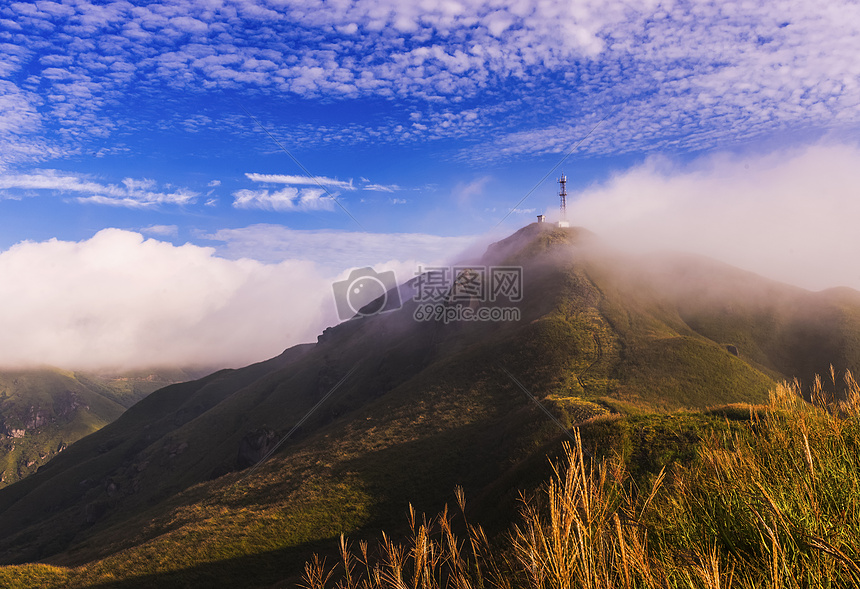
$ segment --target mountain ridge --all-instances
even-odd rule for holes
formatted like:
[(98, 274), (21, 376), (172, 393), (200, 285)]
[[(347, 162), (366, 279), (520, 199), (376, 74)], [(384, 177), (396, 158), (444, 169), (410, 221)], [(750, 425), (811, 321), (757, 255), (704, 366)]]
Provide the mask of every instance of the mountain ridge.
[[(860, 351), (821, 343), (830, 338), (847, 342), (860, 334), (860, 326), (844, 319), (860, 312), (848, 293), (819, 294), (784, 286), (729, 267), (662, 257), (650, 264), (604, 248), (590, 231), (531, 225), (490, 247), (482, 263), (523, 267), (523, 295), (518, 322), (414, 321), (417, 301), (406, 300), (400, 310), (342, 323), (326, 330), (316, 343), (291, 348), (275, 359), (160, 390), (127, 411), (119, 420), (75, 444), (36, 475), (0, 491), (0, 527), (10, 534), (0, 541), (0, 561), (8, 563), (40, 560), (63, 565), (85, 566), (96, 579), (106, 575), (178, 574), (206, 562), (224, 574), (223, 587), (236, 580), (230, 559), (251, 556), (273, 566), (266, 555), (280, 554), (289, 567), (300, 567), (312, 546), (343, 533), (363, 535), (398, 522), (407, 502), (432, 513), (458, 484), (485, 506), (505, 504), (530, 482), (510, 473), (529, 473), (564, 436), (500, 369), (502, 365), (568, 427), (611, 413), (622, 415), (762, 401), (778, 379), (795, 377), (781, 370), (796, 363), (798, 376), (830, 366), (823, 354), (838, 350), (839, 371), (860, 365)], [(341, 387), (302, 424), (279, 452), (252, 473), (241, 469), (240, 453), (261, 456), (290, 430), (348, 373)], [(259, 583), (268, 584), (282, 572), (260, 573)], [(764, 294), (753, 301), (744, 299), (748, 290)], [(812, 330), (823, 317), (830, 322)]]

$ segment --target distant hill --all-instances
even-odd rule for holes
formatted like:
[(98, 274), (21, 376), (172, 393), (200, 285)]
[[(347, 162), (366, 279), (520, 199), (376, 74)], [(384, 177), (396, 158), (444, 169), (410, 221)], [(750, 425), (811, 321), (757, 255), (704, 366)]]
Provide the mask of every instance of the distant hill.
[[(511, 376), (567, 427), (608, 413), (631, 417), (625, 435), (650, 441), (636, 415), (762, 401), (776, 381), (797, 377), (808, 383), (814, 374), (860, 367), (860, 292), (841, 290), (814, 293), (770, 281), (712, 260), (680, 255), (629, 256), (610, 251), (586, 230), (533, 224), (489, 248), (480, 264), (522, 267), (523, 300), (460, 301), (472, 310), (497, 305), (519, 309), (517, 321), (416, 321), (411, 293), (422, 286), (415, 279), (401, 288), (405, 304), (396, 311), (346, 322), (323, 332), (318, 343), (294, 347), (266, 362), (163, 388), (144, 398), (111, 423), (74, 444), (33, 475), (0, 491), (0, 563), (41, 562), (77, 567), (68, 586), (132, 587), (158, 586), (263, 587), (295, 581), (311, 552), (331, 549), (340, 532), (363, 538), (401, 525), (408, 503), (431, 514), (450, 498), (454, 485), (462, 485), (474, 511), (505, 522), (518, 491), (543, 479), (545, 456), (566, 435), (533, 403)], [(249, 469), (292, 430), (292, 436), (260, 468)]]
[(99, 375), (86, 373), (47, 368), (0, 371), (0, 489), (31, 474), (74, 442), (113, 421), (129, 407), (150, 393), (169, 384), (199, 377), (199, 372), (176, 369)]

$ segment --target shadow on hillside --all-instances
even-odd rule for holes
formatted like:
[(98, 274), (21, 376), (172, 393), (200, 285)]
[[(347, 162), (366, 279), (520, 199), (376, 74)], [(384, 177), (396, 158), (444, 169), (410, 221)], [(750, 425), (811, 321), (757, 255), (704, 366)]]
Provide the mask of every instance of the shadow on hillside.
[[(516, 518), (519, 490), (528, 490), (548, 478), (551, 471), (546, 456), (559, 456), (565, 436), (545, 420), (533, 407), (526, 405), (518, 408), (507, 407), (493, 422), (494, 427), (468, 425), (370, 452), (341, 464), (331, 475), (341, 479), (351, 472), (359, 473), (369, 492), (379, 495), (380, 501), (366, 526), (348, 535), (352, 545), (363, 539), (368, 541), (373, 553), (384, 529), (396, 543), (408, 535), (406, 496), (417, 511), (432, 518), (446, 502), (455, 514), (455, 534), (463, 534), (453, 489), (459, 483), (465, 490), (468, 516), (472, 523), (482, 524), (490, 537), (507, 529)], [(328, 569), (340, 561), (337, 536), (267, 552), (198, 565), (184, 569), (88, 585), (100, 589), (124, 589), (156, 587), (267, 588), (292, 588), (301, 583), (304, 564), (316, 554), (325, 559)], [(692, 460), (697, 434), (711, 426), (719, 426), (728, 416), (703, 416), (683, 415), (630, 418), (630, 422), (612, 421), (596, 423), (582, 428), (583, 444), (598, 456), (617, 446), (624, 426), (632, 444), (629, 458), (644, 471), (654, 474), (669, 462)], [(738, 417), (744, 418), (749, 414), (739, 413)]]
[(336, 549), (339, 539), (333, 539), (263, 553), (203, 564), (185, 569), (87, 585), (94, 589), (149, 589), (155, 587), (162, 589), (197, 588), (204, 587), (213, 589), (242, 587), (249, 588), (294, 588), (301, 582), (301, 572), (309, 554), (318, 554), (328, 562), (333, 564), (337, 557)]
[[(378, 493), (381, 500), (367, 526), (348, 536), (353, 546), (360, 539), (369, 540), (372, 552), (384, 529), (395, 541), (407, 532), (407, 496), (417, 511), (431, 517), (446, 503), (457, 512), (454, 491), (456, 484), (464, 486), (470, 520), (493, 529), (507, 528), (514, 517), (518, 486), (542, 480), (547, 465), (546, 454), (559, 452), (564, 434), (548, 429), (550, 441), (523, 453), (528, 457), (524, 460), (510, 460), (517, 453), (510, 446), (519, 446), (540, 428), (542, 417), (530, 406), (524, 405), (493, 422), (494, 427), (470, 425), (462, 426), (376, 451), (339, 465), (335, 477), (351, 472), (359, 473), (371, 493)], [(305, 563), (316, 553), (331, 567), (339, 561), (339, 538), (333, 537), (328, 539), (277, 550), (204, 564), (176, 571), (98, 583), (88, 586), (100, 589), (126, 589), (155, 587), (268, 588), (294, 588), (300, 583)]]

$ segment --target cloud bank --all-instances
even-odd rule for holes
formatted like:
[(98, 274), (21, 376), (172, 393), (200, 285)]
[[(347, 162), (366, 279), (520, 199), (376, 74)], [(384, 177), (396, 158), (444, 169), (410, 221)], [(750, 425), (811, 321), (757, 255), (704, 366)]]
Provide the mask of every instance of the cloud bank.
[(568, 214), (573, 224), (585, 226), (620, 246), (631, 251), (666, 249), (688, 251), (710, 256), (763, 275), (814, 290), (846, 285), (860, 290), (860, 231), (856, 230), (860, 212), (860, 146), (841, 144), (819, 144), (803, 148), (750, 156), (719, 154), (682, 164), (657, 156), (569, 199)]
[[(376, 234), (330, 231), (302, 231), (262, 224), (199, 236), (217, 243), (216, 247), (177, 246), (130, 231), (106, 228), (85, 241), (22, 242), (0, 254), (0, 366), (47, 364), (76, 369), (125, 368), (168, 364), (237, 366), (267, 358), (298, 342), (314, 341), (323, 328), (337, 322), (330, 284), (347, 276), (350, 267), (371, 266), (395, 270), (401, 282), (411, 277), (418, 266), (448, 262), (472, 243), (473, 238), (450, 238), (418, 234)], [(847, 144), (825, 143), (762, 155), (718, 154), (683, 163), (658, 156), (569, 197), (569, 215), (574, 224), (587, 227), (617, 246), (636, 252), (671, 249), (701, 253), (781, 281), (815, 290), (843, 285), (860, 289), (860, 234), (855, 227), (860, 214), (860, 146)], [(142, 230), (159, 237), (175, 234), (172, 226), (150, 226)]]
[(216, 257), (212, 249), (188, 245), (178, 247), (124, 230), (105, 229), (83, 242), (23, 242), (0, 254), (0, 325), (0, 365), (13, 366), (46, 364), (75, 369), (123, 368), (162, 365), (241, 365), (273, 356), (291, 344), (311, 340), (328, 319), (327, 300), (319, 296), (329, 284), (309, 262), (292, 261), (269, 265), (250, 260), (226, 260)]
[[(353, 251), (326, 251), (326, 240), (337, 240), (333, 231), (320, 242), (320, 236), (291, 232), (293, 250), (274, 262), (218, 257), (215, 249), (188, 244), (177, 246), (121, 229), (105, 229), (85, 241), (21, 242), (0, 254), (0, 367), (51, 365), (72, 369), (122, 369), (170, 365), (241, 366), (275, 356), (293, 344), (311, 341), (326, 327), (338, 322), (330, 283), (347, 277), (349, 266), (373, 265), (377, 270), (393, 269), (402, 282), (411, 278), (418, 265), (437, 262), (452, 250), (423, 251), (418, 244), (406, 253), (376, 248), (386, 242), (385, 236), (342, 234)], [(311, 261), (286, 258), (304, 248), (316, 248), (321, 259), (330, 259), (340, 253), (341, 267), (322, 266)], [(147, 227), (148, 233), (168, 235), (170, 227)]]

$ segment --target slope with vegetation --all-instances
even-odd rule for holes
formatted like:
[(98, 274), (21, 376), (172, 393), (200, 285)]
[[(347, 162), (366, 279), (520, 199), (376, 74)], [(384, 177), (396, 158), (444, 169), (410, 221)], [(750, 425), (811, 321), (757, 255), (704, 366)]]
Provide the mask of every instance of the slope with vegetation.
[[(409, 512), (410, 535), (402, 542), (383, 535), (376, 549), (362, 541), (357, 548), (340, 537), (340, 562), (330, 567), (317, 557), (306, 563), (302, 586), (312, 589), (344, 589), (529, 588), (533, 589), (760, 588), (860, 587), (860, 389), (848, 372), (846, 400), (834, 402), (816, 394), (812, 404), (805, 402), (796, 386), (779, 385), (765, 405), (720, 409), (733, 418), (711, 429), (691, 449), (693, 458), (660, 469), (643, 480), (630, 472), (631, 455), (616, 447), (616, 453), (597, 461), (590, 458), (577, 429), (574, 446), (565, 441), (561, 460), (554, 461), (550, 478), (534, 493), (524, 496), (517, 523), (494, 544), (481, 529), (444, 511), (431, 521)], [(590, 423), (582, 429), (614, 429), (605, 420)], [(456, 495), (461, 514), (465, 514), (465, 496), (458, 487)]]
[(200, 374), (177, 369), (131, 372), (103, 375), (46, 368), (0, 371), (0, 488), (30, 475), (71, 444), (116, 419), (129, 407), (150, 393), (169, 384), (193, 378)]
[[(534, 403), (523, 387), (567, 427), (583, 423), (582, 434), (593, 454), (622, 451), (631, 476), (644, 483), (670, 461), (694, 462), (698, 443), (727, 424), (724, 414), (694, 412), (738, 402), (764, 403), (779, 380), (799, 377), (805, 386), (835, 358), (838, 370), (857, 370), (860, 358), (852, 343), (860, 334), (853, 317), (860, 316), (860, 304), (851, 293), (809, 293), (709, 261), (675, 255), (633, 259), (604, 249), (588, 231), (535, 224), (492, 246), (479, 264), (521, 265), (525, 295), (519, 306), (520, 322), (450, 323), (412, 320), (417, 303), (408, 300), (399, 311), (347, 322), (325, 331), (315, 345), (296, 346), (273, 360), (162, 389), (145, 398), (112, 423), (75, 444), (31, 477), (0, 491), (0, 561), (12, 564), (43, 562), (4, 570), (6, 575), (55, 574), (63, 586), (141, 587), (152, 586), (262, 587), (300, 582), (304, 563), (312, 553), (331, 551), (342, 533), (358, 539), (376, 538), (380, 529), (403, 534), (402, 515), (411, 503), (418, 512), (435, 513), (459, 484), (470, 499), (470, 516), (482, 521), (491, 537), (505, 530), (516, 512), (518, 491), (534, 487), (548, 476), (544, 456), (557, 452), (564, 434)], [(289, 432), (292, 436), (265, 462), (251, 469)]]

